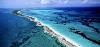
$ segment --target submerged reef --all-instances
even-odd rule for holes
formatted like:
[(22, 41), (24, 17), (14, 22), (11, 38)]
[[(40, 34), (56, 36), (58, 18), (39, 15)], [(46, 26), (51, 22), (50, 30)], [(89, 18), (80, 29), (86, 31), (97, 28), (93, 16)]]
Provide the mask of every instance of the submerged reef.
[[(53, 37), (57, 37), (57, 36), (53, 34), (53, 32), (57, 32), (63, 34), (66, 39), (66, 37), (71, 38), (71, 40), (75, 41), (75, 43), (78, 43), (78, 46), (81, 47), (81, 46), (86, 47), (88, 46), (93, 47), (99, 47), (100, 45), (100, 37), (99, 39), (100, 33), (100, 26), (99, 28), (100, 22), (98, 16), (98, 15), (100, 15), (93, 12), (92, 14), (92, 11), (86, 12), (88, 11), (78, 11), (74, 10), (76, 11), (72, 10), (66, 10), (68, 11), (59, 10), (33, 10), (32, 9), (26, 10), (28, 9), (24, 10), (18, 11), (24, 14), (21, 14), (21, 16), (26, 17), (31, 21), (35, 22), (34, 21), (36, 17), (37, 22), (35, 21), (37, 24), (38, 22), (37, 26), (43, 26), (42, 24), (45, 23), (43, 24), (47, 24), (47, 26), (46, 31), (49, 27), (49, 26), (55, 30), (57, 31), (52, 31), (52, 29), (49, 29), (50, 32), (48, 34), (52, 35), (50, 36), (54, 35)], [(67, 43), (66, 41), (64, 42), (68, 44), (71, 42)], [(70, 47), (69, 45), (66, 46)], [(61, 39), (63, 37), (62, 35)], [(58, 38), (57, 38), (58, 40), (60, 39)], [(42, 21), (43, 23), (41, 24)], [(60, 42), (62, 41), (57, 41)], [(61, 44), (63, 44), (62, 42)]]
[(74, 33), (77, 34), (81, 35), (82, 37), (89, 40), (90, 41), (95, 43), (99, 45), (100, 43), (99, 39), (98, 41), (88, 37), (88, 36), (81, 31), (78, 30), (73, 27), (70, 27), (69, 30)]
[[(13, 40), (10, 46), (11, 47), (35, 47), (33, 46), (38, 47), (68, 47), (63, 44), (61, 43), (60, 42), (56, 37), (52, 37), (52, 35), (50, 35), (47, 33), (45, 33), (45, 31), (43, 27), (44, 26), (39, 26), (35, 25), (38, 23), (34, 22), (34, 17), (33, 19), (32, 17), (33, 21), (30, 21), (31, 20), (27, 18), (29, 17), (21, 17), (24, 18), (28, 19), (26, 20), (30, 22), (26, 27), (25, 25), (25, 29), (24, 27), (22, 31), (18, 33), (17, 38), (16, 36), (15, 40)], [(15, 15), (18, 15), (15, 13), (14, 11)], [(16, 10), (15, 9), (15, 11), (16, 11)], [(20, 14), (20, 16), (21, 16), (21, 15)]]

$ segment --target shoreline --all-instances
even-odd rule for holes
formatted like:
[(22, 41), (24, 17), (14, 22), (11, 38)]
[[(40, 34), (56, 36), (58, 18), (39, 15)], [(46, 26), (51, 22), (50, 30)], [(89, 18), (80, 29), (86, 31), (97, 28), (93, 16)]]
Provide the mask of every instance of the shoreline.
[(64, 44), (66, 47), (76, 47), (78, 46), (74, 45), (68, 41), (65, 41), (67, 40), (63, 37), (59, 35), (52, 31), (49, 27), (45, 26), (44, 25), (44, 30), (47, 31), (48, 34), (52, 35), (52, 37), (56, 37), (60, 43)]
[(66, 47), (80, 47), (80, 45), (79, 45), (67, 38), (66, 38), (62, 35), (57, 32), (54, 32), (54, 29), (50, 28), (52, 27), (49, 27), (41, 22), (36, 18), (31, 16), (26, 16), (26, 19), (27, 17), (30, 21), (38, 23), (37, 24), (37, 26), (43, 26), (45, 33), (47, 33), (53, 37), (56, 37), (60, 43), (64, 44)]
[(15, 12), (18, 13), (16, 15), (27, 18), (28, 19), (32, 22), (35, 22), (36, 24), (36, 26), (43, 26), (44, 30), (44, 32), (50, 35), (52, 36), (50, 37), (56, 37), (58, 41), (67, 47), (79, 47), (81, 46), (68, 38), (62, 35), (53, 29), (49, 26), (43, 23), (36, 18), (31, 16), (23, 16), (23, 14), (19, 11)]

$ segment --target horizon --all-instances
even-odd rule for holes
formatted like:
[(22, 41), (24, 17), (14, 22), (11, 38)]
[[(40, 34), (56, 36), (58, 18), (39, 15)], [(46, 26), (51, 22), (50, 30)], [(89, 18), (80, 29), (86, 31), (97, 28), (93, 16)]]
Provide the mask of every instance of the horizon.
[(100, 0), (75, 0), (77, 1), (69, 0), (2, 0), (0, 1), (1, 5), (0, 3), (0, 8), (56, 8), (59, 7), (57, 8), (63, 7), (61, 8), (66, 7), (64, 8), (69, 7), (100, 7)]

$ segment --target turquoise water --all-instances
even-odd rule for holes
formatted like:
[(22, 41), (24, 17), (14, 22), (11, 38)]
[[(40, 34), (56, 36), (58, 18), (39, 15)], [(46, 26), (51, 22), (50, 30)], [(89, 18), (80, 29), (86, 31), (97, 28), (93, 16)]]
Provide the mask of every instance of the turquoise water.
[[(33, 16), (31, 17), (36, 18), (45, 25), (49, 27), (50, 27), (56, 31), (53, 32), (57, 32), (61, 35), (63, 35), (63, 37), (68, 38), (72, 41), (76, 43), (81, 47), (100, 47), (100, 26), (99, 28), (100, 22), (99, 13), (95, 13), (93, 10), (93, 12), (89, 10), (90, 11), (83, 11), (69, 10), (63, 9), (65, 10), (51, 9), (46, 9), (48, 10), (43, 9), (39, 10), (38, 8), (38, 10), (30, 9), (21, 9), (20, 12), (21, 12), (23, 16)], [(45, 33), (44, 32), (43, 27), (36, 26), (36, 23), (32, 22), (24, 17), (17, 16), (12, 13), (15, 10), (13, 9), (0, 9), (0, 27), (1, 25), (0, 30), (0, 47), (64, 47), (58, 40)]]
[[(23, 15), (27, 16), (31, 16), (36, 18), (44, 24), (49, 27), (53, 28), (55, 31), (53, 32), (57, 32), (73, 41), (79, 45), (81, 46), (79, 47), (100, 47), (100, 36), (99, 38), (100, 34), (100, 28), (98, 26), (100, 25), (99, 21), (100, 23), (99, 18), (100, 20), (99, 16), (100, 14), (97, 14), (93, 11), (94, 12), (90, 11), (83, 11), (69, 10), (63, 11), (65, 10), (59, 10), (55, 9), (47, 10), (41, 9), (43, 10), (26, 9), (24, 9), (20, 11), (24, 14)], [(95, 24), (92, 24), (93, 23)]]
[(43, 27), (36, 26), (36, 23), (32, 22), (26, 18), (24, 17), (17, 16), (12, 13), (14, 10), (12, 9), (0, 9), (0, 27), (1, 25), (0, 30), (0, 47), (65, 47), (60, 43), (58, 43), (60, 42), (56, 39), (45, 33), (44, 34), (44, 30)]

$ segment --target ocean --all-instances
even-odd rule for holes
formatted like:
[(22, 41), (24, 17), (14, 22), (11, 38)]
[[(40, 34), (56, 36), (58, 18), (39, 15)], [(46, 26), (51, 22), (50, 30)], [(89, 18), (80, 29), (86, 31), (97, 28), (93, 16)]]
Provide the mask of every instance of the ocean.
[[(67, 37), (71, 41), (78, 44), (81, 47), (100, 47), (100, 26), (99, 28), (100, 24), (100, 9), (98, 8), (94, 8), (92, 7), (88, 8), (87, 7), (81, 8), (83, 7), (79, 8), (80, 7), (76, 8), (59, 8), (38, 9), (28, 8), (30, 9), (19, 9), (19, 10), (22, 14), (22, 15), (26, 17), (27, 16), (31, 16), (42, 23), (46, 26), (47, 26), (53, 29), (55, 33), (56, 32), (58, 33), (62, 36), (67, 39)], [(59, 42), (55, 41), (57, 40), (53, 38), (49, 35), (45, 33), (44, 32), (43, 27), (40, 27), (36, 26), (36, 23), (32, 22), (29, 20), (23, 17), (17, 16), (12, 13), (12, 12), (17, 9), (0, 9), (0, 27), (1, 25), (0, 30), (0, 47), (63, 47), (65, 46), (59, 45)]]
[(29, 19), (17, 16), (13, 14), (13, 11), (15, 10), (11, 9), (0, 9), (0, 17), (1, 15), (0, 20), (0, 47), (65, 47), (61, 44), (59, 44), (61, 43), (56, 40), (58, 39), (53, 38), (49, 35), (45, 33), (44, 32), (43, 27), (36, 26), (36, 23), (30, 21)]
[(99, 38), (100, 34), (100, 26), (99, 28), (100, 24), (100, 10), (99, 8), (89, 7), (84, 8), (86, 7), (81, 8), (83, 7), (79, 8), (80, 7), (76, 8), (64, 8), (60, 9), (62, 8), (47, 9), (24, 9), (20, 11), (24, 14), (23, 15), (29, 16), (33, 16), (31, 17), (38, 18), (36, 19), (45, 25), (53, 29), (54, 30), (56, 30), (53, 32), (56, 32), (60, 34), (66, 38), (68, 38), (75, 43), (79, 44), (79, 46), (84, 47), (89, 47), (87, 46), (92, 47), (99, 47), (100, 45), (100, 36)]

